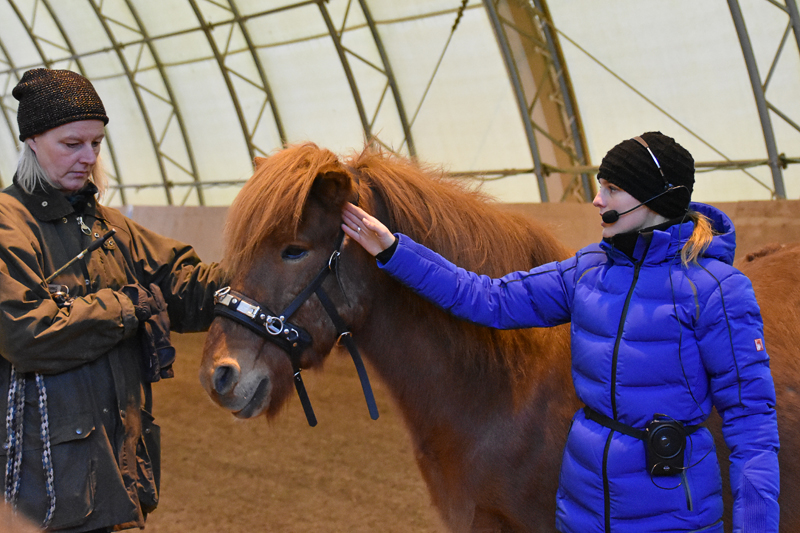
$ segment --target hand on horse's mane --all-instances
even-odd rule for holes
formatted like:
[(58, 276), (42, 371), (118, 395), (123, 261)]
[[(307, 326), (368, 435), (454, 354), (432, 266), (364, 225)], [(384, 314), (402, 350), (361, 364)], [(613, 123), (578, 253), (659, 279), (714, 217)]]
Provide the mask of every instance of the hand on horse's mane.
[(349, 237), (357, 242), (369, 253), (374, 256), (387, 249), (394, 243), (395, 237), (385, 225), (362, 209), (351, 203), (347, 203), (342, 211), (342, 228)]

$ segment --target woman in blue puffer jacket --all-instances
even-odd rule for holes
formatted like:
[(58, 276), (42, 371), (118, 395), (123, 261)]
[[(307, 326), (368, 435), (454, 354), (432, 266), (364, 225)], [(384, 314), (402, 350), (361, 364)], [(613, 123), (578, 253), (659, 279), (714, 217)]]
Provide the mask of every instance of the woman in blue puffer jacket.
[(573, 258), (493, 279), (463, 270), (404, 235), (393, 235), (385, 226), (356, 206), (348, 204), (343, 213), (343, 230), (376, 257), (382, 269), (440, 307), (465, 320), (496, 328), (548, 327), (571, 322), (572, 370), (575, 390), (587, 407), (575, 415), (564, 452), (557, 501), (556, 527), (563, 533), (612, 532), (722, 532), (722, 487), (713, 438), (703, 424), (714, 406), (722, 416), (725, 441), (731, 451), (731, 488), (734, 496), (733, 527), (735, 532), (778, 532), (779, 515), (778, 436), (774, 386), (764, 345), (762, 319), (749, 279), (732, 266), (736, 237), (730, 218), (714, 207), (690, 202), (694, 179), (694, 162), (689, 152), (661, 132), (649, 132), (616, 145), (603, 159), (598, 174), (599, 190), (593, 202), (602, 215), (603, 241), (578, 251)]

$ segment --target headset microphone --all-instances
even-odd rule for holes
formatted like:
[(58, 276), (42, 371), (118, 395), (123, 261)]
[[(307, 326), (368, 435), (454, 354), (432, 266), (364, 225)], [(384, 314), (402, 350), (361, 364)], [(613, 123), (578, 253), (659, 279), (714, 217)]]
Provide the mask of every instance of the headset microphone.
[(674, 190), (687, 187), (683, 185), (679, 185), (670, 187), (653, 197), (621, 213), (615, 210), (611, 210), (607, 211), (601, 215), (603, 222), (607, 224), (612, 224), (618, 221), (620, 217), (631, 212), (648, 203)]
[(612, 210), (605, 212), (601, 215), (604, 223), (608, 224), (612, 224), (618, 221), (620, 217), (646, 204), (643, 202), (632, 208), (621, 213), (615, 210)]

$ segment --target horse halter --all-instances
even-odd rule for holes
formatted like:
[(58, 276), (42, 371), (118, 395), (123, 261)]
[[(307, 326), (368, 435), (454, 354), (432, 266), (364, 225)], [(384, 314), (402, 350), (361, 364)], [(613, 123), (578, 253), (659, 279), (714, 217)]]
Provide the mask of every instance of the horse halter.
[(275, 344), (286, 352), (292, 364), (295, 386), (308, 422), (311, 427), (316, 426), (317, 421), (301, 376), (300, 356), (312, 343), (312, 337), (304, 329), (288, 321), (312, 294), (316, 294), (320, 302), (335, 326), (339, 341), (343, 342), (350, 353), (358, 373), (371, 418), (375, 421), (379, 416), (377, 407), (365, 367), (349, 330), (322, 286), (323, 282), (331, 272), (338, 269), (338, 262), (345, 232), (340, 231), (333, 252), (327, 262), (314, 278), (281, 313), (275, 314), (264, 305), (228, 287), (222, 288), (215, 293), (215, 315), (230, 319), (246, 327), (265, 339)]

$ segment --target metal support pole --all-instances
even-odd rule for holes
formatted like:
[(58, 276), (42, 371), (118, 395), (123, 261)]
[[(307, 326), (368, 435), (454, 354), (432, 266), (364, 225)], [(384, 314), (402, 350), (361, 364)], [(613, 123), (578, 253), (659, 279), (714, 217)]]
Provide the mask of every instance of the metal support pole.
[(786, 199), (786, 194), (773, 131), (763, 87), (758, 71), (757, 65), (738, 1), (739, 0), (727, 0), (742, 49), (744, 57), (754, 94), (761, 123), (768, 155), (768, 164), (772, 172), (774, 187), (774, 196), (779, 199)]
[(549, 196), (537, 145), (533, 126), (528, 111), (524, 93), (508, 42), (494, 4), (494, 0), (484, 0), (484, 4), (500, 48), (500, 51), (507, 69), (525, 131), (534, 164), (534, 170), (538, 184), (541, 202), (549, 202)]
[(798, 10), (795, 0), (785, 0), (791, 23), (796, 42), (798, 46), (798, 51), (800, 51), (800, 13)]
[[(568, 126), (575, 150), (575, 155), (580, 165), (587, 165), (586, 151), (584, 145), (584, 139), (576, 112), (577, 106), (573, 99), (574, 94), (571, 85), (565, 78), (565, 68), (561, 63), (561, 57), (560, 50), (556, 48), (554, 33), (550, 26), (549, 13), (543, 0), (534, 0), (535, 7), (548, 17), (542, 28), (557, 77), (560, 92), (563, 96), (564, 107), (569, 121)], [(583, 193), (583, 199), (588, 202), (592, 202), (593, 197), (589, 174), (581, 173), (581, 182)]]
[(389, 59), (376, 25), (366, 0), (359, 0), (361, 8), (370, 30), (377, 49), (381, 58), (385, 73), (393, 96), (408, 148), (409, 154), (412, 158), (417, 156), (416, 149), (414, 144), (411, 130), (411, 126), (408, 121), (406, 111), (400, 94), (400, 90)]

